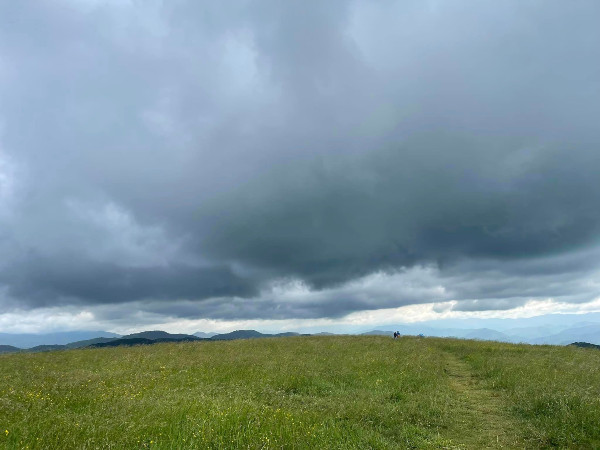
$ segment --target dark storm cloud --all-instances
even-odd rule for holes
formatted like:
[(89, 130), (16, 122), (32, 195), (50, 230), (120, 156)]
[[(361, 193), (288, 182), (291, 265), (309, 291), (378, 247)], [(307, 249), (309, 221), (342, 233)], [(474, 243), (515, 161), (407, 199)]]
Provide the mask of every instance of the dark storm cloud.
[(252, 296), (257, 293), (250, 280), (243, 279), (237, 276), (227, 267), (193, 267), (182, 265), (146, 267), (124, 267), (114, 263), (83, 261), (76, 257), (65, 256), (61, 261), (48, 261), (46, 257), (36, 255), (18, 263), (3, 271), (0, 280), (9, 287), (8, 293), (11, 297), (26, 301), (34, 302), (38, 306), (54, 306), (58, 304), (81, 303), (94, 303), (98, 304), (128, 302), (144, 299), (165, 299), (198, 298), (229, 296)]
[(543, 156), (538, 157), (533, 167), (519, 167), (518, 173), (511, 172), (510, 157), (518, 157), (500, 136), (487, 144), (457, 140), (451, 136), (436, 135), (408, 140), (391, 151), (380, 151), (352, 164), (335, 164), (329, 171), (316, 167), (305, 172), (305, 181), (287, 191), (279, 182), (280, 189), (259, 199), (258, 204), (250, 202), (232, 210), (207, 247), (216, 254), (267, 267), (275, 267), (308, 280), (319, 287), (342, 281), (380, 269), (423, 262), (444, 262), (459, 256), (507, 258), (511, 259), (554, 254), (576, 249), (594, 241), (599, 232), (600, 214), (594, 207), (600, 191), (600, 177), (593, 176), (600, 165), (600, 152), (564, 153), (563, 157), (569, 161), (557, 161), (552, 169), (541, 169), (547, 162)]
[[(567, 301), (585, 301), (598, 293), (591, 280), (598, 265), (600, 169), (600, 74), (598, 2), (435, 2), (235, 2), (224, 8), (208, 2), (130, 3), (74, 0), (59, 2), (4, 2), (0, 7), (0, 219), (1, 283), (6, 294), (5, 305), (28, 307), (136, 302), (136, 308), (167, 316), (233, 318), (337, 317), (355, 311), (456, 299), (455, 310), (511, 309), (531, 298), (557, 297)], [(292, 299), (270, 288), (279, 279), (303, 280), (308, 291)], [(376, 284), (360, 285), (374, 273), (399, 273), (405, 274), (383, 278)], [(418, 268), (435, 267), (434, 275)]]

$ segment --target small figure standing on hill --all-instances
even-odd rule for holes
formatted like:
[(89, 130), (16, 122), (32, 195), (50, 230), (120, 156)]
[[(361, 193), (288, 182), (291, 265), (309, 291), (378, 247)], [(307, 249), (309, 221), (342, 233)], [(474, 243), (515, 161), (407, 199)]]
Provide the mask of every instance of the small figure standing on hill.
[(400, 337), (400, 335), (399, 331), (395, 331), (394, 334), (394, 339), (396, 339)]

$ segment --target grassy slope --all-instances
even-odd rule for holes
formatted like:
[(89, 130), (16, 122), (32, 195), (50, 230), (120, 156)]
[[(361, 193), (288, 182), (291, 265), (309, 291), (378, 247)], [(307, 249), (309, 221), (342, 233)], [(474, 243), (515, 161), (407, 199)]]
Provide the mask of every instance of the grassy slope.
[(437, 339), (333, 336), (171, 344), (144, 347), (93, 349), (0, 356), (0, 447), (15, 448), (309, 448), (403, 448), (408, 447), (455, 448), (569, 446), (600, 446), (600, 353), (596, 350)]

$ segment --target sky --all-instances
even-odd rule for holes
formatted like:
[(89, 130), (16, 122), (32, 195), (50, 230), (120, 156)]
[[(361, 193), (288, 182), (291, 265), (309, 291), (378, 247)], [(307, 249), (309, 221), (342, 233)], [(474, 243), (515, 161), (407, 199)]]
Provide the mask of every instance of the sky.
[(270, 331), (365, 328), (382, 323), (473, 317), (523, 317), (562, 312), (583, 314), (600, 310), (600, 39), (600, 3), (595, 0), (369, 1), (186, 1), (64, 0), (21, 2), (0, 1), (0, 333), (90, 329), (124, 332), (155, 328), (184, 332), (253, 328)]

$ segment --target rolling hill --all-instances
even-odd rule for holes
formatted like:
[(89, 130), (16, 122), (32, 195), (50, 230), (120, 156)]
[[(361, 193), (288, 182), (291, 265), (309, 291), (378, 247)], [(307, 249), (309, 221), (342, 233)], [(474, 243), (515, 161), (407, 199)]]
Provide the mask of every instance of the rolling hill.
[(9, 345), (0, 345), (0, 354), (5, 353), (9, 353), (18, 352), (21, 350), (20, 348)]
[(350, 336), (346, 335), (263, 339), (168, 341), (153, 346), (136, 344), (156, 342), (142, 337), (125, 340), (137, 345), (111, 347), (112, 341), (80, 351), (0, 354), (0, 415), (4, 432), (0, 434), (0, 448), (318, 448), (363, 448), (386, 449), (409, 448), (597, 448), (600, 444), (600, 409), (597, 402), (600, 395), (600, 352), (594, 348), (519, 345), (484, 341), (404, 337), (397, 340), (379, 336)]
[(582, 341), (594, 344), (600, 344), (600, 324), (585, 324), (580, 326), (572, 327), (554, 334), (534, 339), (532, 343), (539, 344), (566, 345), (572, 342), (578, 341)]
[(152, 340), (179, 340), (183, 339), (192, 340), (200, 340), (197, 336), (185, 334), (173, 334), (163, 331), (157, 330), (152, 331), (146, 331), (130, 334), (122, 337), (121, 339), (133, 339), (140, 338)]
[(249, 339), (265, 338), (276, 337), (286, 337), (299, 336), (299, 333), (289, 332), (282, 333), (276, 334), (267, 334), (261, 333), (255, 330), (238, 330), (228, 333), (214, 335), (209, 339), (216, 340), (226, 340)]

